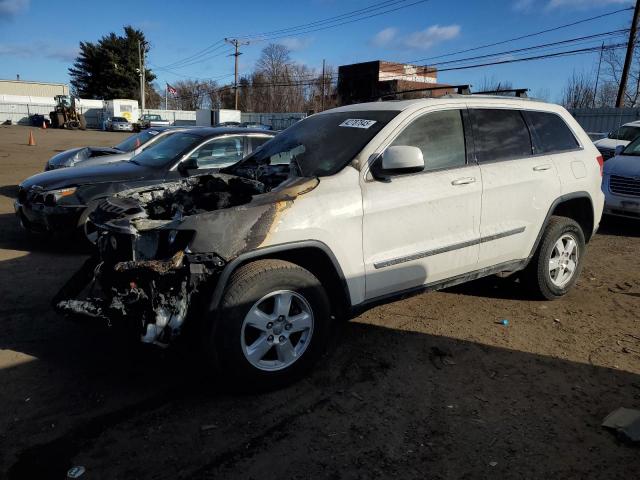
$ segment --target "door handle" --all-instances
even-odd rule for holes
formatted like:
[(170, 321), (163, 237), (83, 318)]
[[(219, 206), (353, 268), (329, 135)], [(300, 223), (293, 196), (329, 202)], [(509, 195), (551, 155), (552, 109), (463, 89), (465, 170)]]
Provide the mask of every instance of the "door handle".
[(470, 184), (475, 182), (477, 180), (473, 177), (462, 177), (464, 178), (459, 178), (452, 181), (451, 184), (455, 186), (460, 185)]
[(533, 170), (536, 171), (543, 171), (551, 169), (551, 165), (549, 164), (544, 164), (542, 165), (538, 165), (533, 167)]

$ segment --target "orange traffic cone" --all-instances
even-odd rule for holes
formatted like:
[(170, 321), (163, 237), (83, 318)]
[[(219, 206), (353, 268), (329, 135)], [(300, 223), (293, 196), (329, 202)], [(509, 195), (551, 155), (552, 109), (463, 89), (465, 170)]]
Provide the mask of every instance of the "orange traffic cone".
[(43, 119), (42, 126), (41, 128), (44, 130), (48, 129), (47, 128), (46, 120)]
[(35, 146), (36, 144), (33, 133), (30, 129), (28, 141), (28, 146)]

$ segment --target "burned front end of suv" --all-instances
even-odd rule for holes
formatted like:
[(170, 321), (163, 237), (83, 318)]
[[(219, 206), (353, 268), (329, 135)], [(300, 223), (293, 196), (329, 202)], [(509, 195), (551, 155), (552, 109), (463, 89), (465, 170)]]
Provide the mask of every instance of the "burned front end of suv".
[(191, 177), (173, 182), (125, 191), (104, 200), (96, 206), (90, 217), (98, 231), (97, 252), (69, 281), (54, 299), (54, 308), (61, 313), (99, 319), (111, 325), (118, 323), (132, 329), (142, 342), (167, 345), (180, 334), (187, 320), (208, 301), (225, 266), (244, 252), (253, 250), (263, 245), (282, 212), (292, 204), (297, 196), (313, 189), (319, 181), (314, 178), (291, 178), (272, 171), (268, 178), (259, 180), (221, 173)]

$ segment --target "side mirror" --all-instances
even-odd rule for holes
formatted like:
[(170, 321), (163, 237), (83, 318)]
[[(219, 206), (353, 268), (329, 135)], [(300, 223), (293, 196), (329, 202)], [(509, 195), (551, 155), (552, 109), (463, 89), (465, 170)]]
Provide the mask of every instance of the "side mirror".
[(177, 168), (179, 172), (183, 175), (188, 175), (188, 171), (190, 170), (194, 170), (198, 168), (198, 163), (196, 159), (192, 157), (190, 157), (186, 159), (179, 163)]
[(623, 145), (617, 145), (615, 149), (615, 154), (616, 156), (621, 155), (625, 148), (625, 146)]
[(377, 161), (372, 165), (371, 172), (375, 179), (388, 180), (388, 175), (395, 174), (399, 174), (416, 173), (424, 170), (425, 165), (422, 152), (419, 148), (411, 146), (391, 146), (386, 149), (382, 156), (382, 159)]

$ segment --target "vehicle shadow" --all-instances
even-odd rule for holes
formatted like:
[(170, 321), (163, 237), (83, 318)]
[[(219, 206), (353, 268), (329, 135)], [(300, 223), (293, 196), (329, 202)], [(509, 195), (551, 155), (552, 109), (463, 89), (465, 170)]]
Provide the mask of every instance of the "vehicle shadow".
[(18, 192), (18, 185), (4, 185), (0, 186), (0, 195), (4, 196), (12, 200), (17, 198)]
[[(423, 478), (428, 470), (436, 478), (614, 478), (638, 471), (640, 460), (637, 449), (624, 446), (599, 426), (603, 417), (617, 407), (637, 405), (640, 376), (633, 373), (452, 338), (373, 325), (367, 315), (336, 325), (331, 349), (309, 376), (286, 389), (249, 396), (231, 393), (228, 380), (214, 375), (189, 345), (167, 350), (135, 348), (111, 329), (65, 320), (52, 313), (47, 302), (72, 269), (54, 259), (28, 284), (21, 276), (30, 255), (0, 262), (2, 304), (0, 350), (13, 352), (12, 362), (0, 365), (0, 467), (10, 479), (64, 478), (71, 465), (83, 465), (95, 478), (370, 478), (374, 477)], [(286, 453), (287, 461), (274, 465), (273, 459)], [(18, 285), (30, 285), (27, 292)]]
[(637, 220), (633, 219), (606, 215), (602, 217), (602, 219), (597, 234), (604, 235), (618, 236), (635, 237), (640, 237), (640, 219)]
[(518, 277), (518, 273), (505, 277), (501, 277), (496, 275), (492, 275), (445, 289), (441, 291), (456, 294), (461, 294), (467, 296), (482, 297), (487, 298), (511, 300), (536, 301), (540, 301), (541, 299), (533, 295), (530, 288), (523, 284)]
[(0, 214), (0, 249), (19, 250), (27, 252), (42, 252), (76, 254), (86, 254), (90, 253), (90, 248), (81, 241), (79, 236), (71, 234), (59, 235), (55, 235), (43, 233), (33, 233), (26, 230), (21, 227), (15, 214), (10, 213)]

